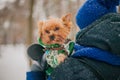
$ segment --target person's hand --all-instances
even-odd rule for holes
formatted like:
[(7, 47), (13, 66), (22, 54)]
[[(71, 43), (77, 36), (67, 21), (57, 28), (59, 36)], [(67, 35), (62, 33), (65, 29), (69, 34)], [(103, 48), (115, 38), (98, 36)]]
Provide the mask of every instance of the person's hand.
[(45, 71), (47, 64), (45, 56), (46, 58), (46, 54), (44, 52), (44, 47), (40, 46), (42, 45), (37, 44), (33, 44), (30, 46), (29, 47), (27, 50), (27, 53), (29, 57), (33, 60), (37, 62), (38, 63), (36, 63), (31, 66), (31, 70), (34, 71)]
[(60, 54), (56, 56), (58, 57), (57, 58), (58, 64), (59, 64), (63, 62), (64, 62), (64, 60), (68, 57), (64, 54)]

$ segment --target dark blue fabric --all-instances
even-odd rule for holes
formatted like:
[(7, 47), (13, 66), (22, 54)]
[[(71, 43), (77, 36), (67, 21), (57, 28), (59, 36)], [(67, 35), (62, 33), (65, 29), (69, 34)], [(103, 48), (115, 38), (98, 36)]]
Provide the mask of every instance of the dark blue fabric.
[(102, 4), (102, 5), (107, 7), (108, 8), (113, 7), (111, 6), (119, 5), (120, 1), (120, 0), (98, 0), (98, 2)]
[(112, 65), (119, 65), (120, 67), (120, 56), (118, 56), (114, 55), (109, 52), (96, 48), (92, 47), (87, 47), (81, 46), (76, 44), (74, 47), (75, 49), (75, 53), (71, 56), (74, 57), (85, 57), (90, 58), (101, 61), (105, 62)]
[(49, 76), (47, 80), (51, 80), (51, 78)]
[(37, 72), (33, 71), (29, 71), (31, 72), (27, 72), (26, 76), (27, 74), (26, 80), (46, 80), (45, 77), (45, 73), (44, 73), (40, 71), (35, 71)]
[(79, 28), (82, 29), (86, 27), (97, 19), (98, 19), (105, 14), (113, 12), (116, 12), (116, 5), (120, 4), (119, 3), (119, 0), (87, 0), (83, 6), (79, 8), (81, 9), (78, 10), (78, 12), (76, 16), (76, 22)]

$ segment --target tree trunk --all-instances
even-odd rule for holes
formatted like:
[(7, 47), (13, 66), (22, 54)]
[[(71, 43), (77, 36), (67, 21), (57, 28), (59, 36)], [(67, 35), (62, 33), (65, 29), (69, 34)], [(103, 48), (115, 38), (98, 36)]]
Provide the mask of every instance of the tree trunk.
[[(27, 31), (28, 29), (27, 34), (27, 43), (26, 41), (27, 45), (28, 45), (32, 44), (33, 40), (33, 17), (32, 19), (33, 12), (34, 0), (30, 0), (29, 2), (30, 2), (29, 12), (30, 10), (28, 21), (28, 26)], [(30, 58), (29, 60), (29, 65), (33, 64), (32, 63), (32, 60)]]

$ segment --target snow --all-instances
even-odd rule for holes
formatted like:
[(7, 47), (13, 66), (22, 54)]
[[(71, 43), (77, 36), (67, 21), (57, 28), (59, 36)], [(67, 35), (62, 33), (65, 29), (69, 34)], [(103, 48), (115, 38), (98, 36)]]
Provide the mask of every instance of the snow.
[(26, 47), (22, 44), (18, 45), (14, 45), (16, 46), (12, 45), (1, 45), (0, 48), (0, 80), (26, 80), (26, 70), (27, 72), (29, 68), (28, 63), (28, 61), (26, 55)]
[(7, 20), (3, 23), (5, 24), (3, 25), (5, 29), (8, 29), (10, 26), (10, 22), (11, 21)]

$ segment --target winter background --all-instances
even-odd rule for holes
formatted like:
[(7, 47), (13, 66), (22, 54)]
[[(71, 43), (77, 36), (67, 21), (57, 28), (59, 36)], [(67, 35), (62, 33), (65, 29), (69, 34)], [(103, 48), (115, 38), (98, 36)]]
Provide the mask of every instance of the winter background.
[(68, 13), (71, 13), (73, 16), (72, 21), (73, 19), (73, 28), (71, 31), (70, 38), (74, 40), (74, 36), (78, 30), (78, 29), (76, 26), (74, 18), (78, 8), (83, 4), (85, 0), (0, 0), (0, 80), (26, 80), (26, 72), (30, 70), (31, 61), (28, 57), (26, 52), (29, 45), (33, 43), (37, 43), (37, 22), (40, 20), (45, 20), (49, 17), (51, 16), (54, 17), (59, 17), (64, 15)]
[[(32, 61), (28, 58), (27, 53), (27, 49), (30, 44), (37, 43), (37, 24), (39, 20), (45, 20), (49, 17), (60, 17), (68, 13), (71, 13), (72, 15), (73, 26), (71, 30), (71, 34), (68, 36), (73, 40), (74, 40), (76, 33), (79, 30), (75, 22), (75, 16), (78, 9), (78, 8), (82, 6), (85, 1), (86, 0), (0, 0), (0, 80), (26, 80), (26, 72), (30, 70), (30, 66), (32, 63)], [(119, 10), (120, 12), (120, 7)]]

